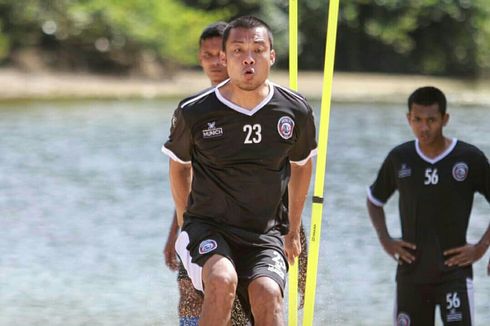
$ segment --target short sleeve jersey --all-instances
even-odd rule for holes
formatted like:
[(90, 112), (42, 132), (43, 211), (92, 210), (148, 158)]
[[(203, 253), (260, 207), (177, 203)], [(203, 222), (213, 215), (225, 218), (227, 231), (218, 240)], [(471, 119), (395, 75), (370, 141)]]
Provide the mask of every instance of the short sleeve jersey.
[(472, 277), (472, 267), (447, 267), (444, 262), (443, 252), (448, 249), (461, 246), (466, 244), (466, 234), (475, 192), (480, 192), (490, 203), (490, 169), (488, 160), (478, 148), (467, 143), (453, 139), (451, 145), (444, 153), (433, 159), (426, 157), (420, 149), (418, 141), (411, 141), (398, 146), (389, 153), (382, 166), (374, 183), (369, 188), (368, 193), (369, 201), (378, 206), (382, 206), (397, 189), (399, 193), (399, 207), (403, 240), (416, 244), (415, 262), (411, 264), (403, 264), (398, 267), (397, 280), (418, 283), (430, 283), (462, 277)]
[(282, 225), (287, 218), (287, 210), (282, 199), (286, 191), (290, 173), (290, 163), (303, 164), (316, 152), (315, 127), (312, 109), (303, 97), (292, 91), (269, 82), (269, 94), (255, 109), (247, 110), (229, 101), (220, 94), (219, 86), (182, 101), (174, 113), (169, 137), (162, 150), (173, 159), (183, 163), (191, 163), (193, 174), (191, 190), (185, 214), (196, 217), (211, 219), (215, 222), (241, 228), (258, 233), (265, 233)]

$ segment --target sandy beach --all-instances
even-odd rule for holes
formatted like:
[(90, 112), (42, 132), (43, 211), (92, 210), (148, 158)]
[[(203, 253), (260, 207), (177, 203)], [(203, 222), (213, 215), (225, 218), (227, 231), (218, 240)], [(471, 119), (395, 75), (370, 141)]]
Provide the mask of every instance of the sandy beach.
[[(181, 71), (171, 78), (164, 78), (160, 80), (75, 73), (45, 72), (26, 72), (5, 68), (0, 70), (0, 100), (34, 100), (74, 99), (98, 98), (102, 99), (121, 98), (139, 98), (184, 97), (209, 86), (206, 78), (199, 70), (191, 71)], [(444, 90), (450, 103), (462, 105), (490, 105), (490, 81), (469, 81), (428, 76), (365, 74), (335, 72), (334, 77), (332, 95), (333, 101), (342, 102), (358, 102), (403, 103), (410, 92), (417, 87), (425, 85), (434, 85)], [(323, 81), (323, 74), (319, 72), (300, 72), (298, 82), (300, 92), (307, 97), (313, 99), (321, 98)], [(288, 74), (284, 71), (273, 71), (271, 80), (282, 85), (288, 86)]]

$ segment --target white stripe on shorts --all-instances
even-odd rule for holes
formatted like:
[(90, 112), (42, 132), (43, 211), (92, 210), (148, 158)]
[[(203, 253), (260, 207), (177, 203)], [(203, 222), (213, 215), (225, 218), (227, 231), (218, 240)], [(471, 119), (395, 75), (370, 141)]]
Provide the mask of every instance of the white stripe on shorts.
[(475, 325), (474, 312), (474, 293), (473, 280), (469, 278), (467, 278), (466, 281), (467, 291), (469, 308), (471, 321), (471, 325)]
[(182, 231), (179, 235), (175, 244), (175, 248), (177, 253), (193, 284), (194, 288), (203, 292), (202, 275), (202, 267), (192, 262), (192, 258), (189, 251), (188, 252), (187, 247), (190, 241), (187, 232)]

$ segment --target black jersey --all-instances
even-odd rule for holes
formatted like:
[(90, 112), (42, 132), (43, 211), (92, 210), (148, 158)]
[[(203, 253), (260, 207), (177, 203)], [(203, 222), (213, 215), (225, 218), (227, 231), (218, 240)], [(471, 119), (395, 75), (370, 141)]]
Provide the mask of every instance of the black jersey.
[(173, 115), (170, 137), (161, 149), (173, 159), (183, 163), (191, 163), (193, 172), (191, 191), (186, 209), (186, 214), (202, 218), (209, 218), (219, 223), (242, 228), (259, 233), (266, 233), (283, 223), (287, 212), (282, 199), (288, 183), (290, 174), (290, 162), (303, 165), (316, 150), (315, 129), (312, 109), (303, 97), (285, 88), (269, 83), (269, 94), (255, 109), (247, 110), (225, 99), (219, 92), (219, 87), (225, 83), (181, 102)]
[(382, 206), (397, 189), (399, 193), (399, 207), (403, 240), (417, 244), (415, 252), (416, 259), (414, 263), (400, 265), (397, 272), (397, 280), (421, 283), (429, 283), (461, 277), (472, 277), (472, 267), (447, 267), (444, 263), (443, 251), (466, 244), (466, 233), (473, 202), (474, 192), (480, 192), (490, 203), (490, 169), (488, 160), (482, 152), (472, 145), (453, 139), (451, 146), (444, 153), (433, 159), (426, 157), (419, 148), (418, 141), (411, 141), (395, 147), (388, 155), (383, 164), (374, 183), (369, 187), (368, 196), (373, 205)]

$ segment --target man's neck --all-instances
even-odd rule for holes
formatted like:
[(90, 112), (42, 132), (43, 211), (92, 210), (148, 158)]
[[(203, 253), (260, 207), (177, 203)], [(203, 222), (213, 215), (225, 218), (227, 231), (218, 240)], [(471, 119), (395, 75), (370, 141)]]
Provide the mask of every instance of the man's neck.
[(250, 91), (242, 89), (230, 81), (224, 85), (219, 90), (222, 96), (231, 102), (243, 108), (248, 110), (252, 110), (258, 106), (269, 94), (271, 90), (267, 79), (262, 85), (255, 89)]
[(441, 138), (434, 142), (429, 144), (423, 144), (419, 142), (419, 147), (423, 154), (429, 158), (433, 158), (437, 157), (449, 148), (452, 142), (452, 140), (443, 136)]

